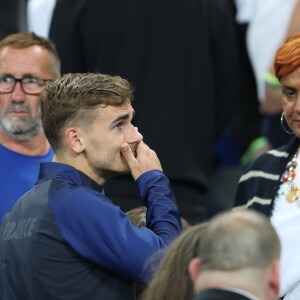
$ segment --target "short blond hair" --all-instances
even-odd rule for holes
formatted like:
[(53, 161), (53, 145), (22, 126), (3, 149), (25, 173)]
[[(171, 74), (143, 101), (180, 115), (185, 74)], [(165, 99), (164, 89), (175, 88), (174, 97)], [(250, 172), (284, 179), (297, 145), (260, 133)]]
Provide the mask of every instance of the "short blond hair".
[(95, 107), (102, 105), (121, 105), (127, 101), (130, 102), (133, 100), (133, 89), (128, 81), (118, 76), (112, 76), (99, 73), (77, 73), (73, 74), (67, 74), (47, 84), (41, 94), (41, 119), (45, 134), (50, 144), (55, 152), (59, 151), (63, 144), (63, 131), (66, 126), (71, 125), (79, 125), (85, 128), (91, 124), (95, 117)]

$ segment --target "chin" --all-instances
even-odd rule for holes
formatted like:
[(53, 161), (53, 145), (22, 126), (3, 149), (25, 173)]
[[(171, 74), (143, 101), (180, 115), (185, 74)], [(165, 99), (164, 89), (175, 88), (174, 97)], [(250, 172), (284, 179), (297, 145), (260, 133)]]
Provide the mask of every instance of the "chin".
[(121, 175), (125, 174), (129, 174), (130, 172), (130, 168), (127, 166), (125, 166), (122, 170), (121, 169), (119, 174)]
[(111, 170), (110, 174), (110, 178), (111, 178), (124, 175), (129, 174), (130, 174), (130, 170), (128, 166), (123, 166), (123, 167), (117, 170)]
[(300, 124), (292, 124), (295, 126), (291, 127), (290, 126), (291, 132), (292, 130), (294, 134), (299, 138), (300, 138)]

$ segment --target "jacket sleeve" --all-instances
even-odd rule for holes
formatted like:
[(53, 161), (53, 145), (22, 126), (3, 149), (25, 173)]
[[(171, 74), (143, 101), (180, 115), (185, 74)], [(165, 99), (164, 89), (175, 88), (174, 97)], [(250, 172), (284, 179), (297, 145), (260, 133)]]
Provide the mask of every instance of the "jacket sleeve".
[(170, 243), (181, 231), (180, 217), (175, 203), (175, 199), (169, 185), (169, 181), (163, 173), (155, 170), (147, 172), (139, 177), (137, 181), (138, 188), (145, 204), (148, 208), (147, 217), (148, 228), (144, 227), (139, 228), (134, 226), (127, 215), (102, 194), (85, 187), (67, 187), (72, 190), (63, 193), (68, 196), (62, 198), (59, 191), (53, 193), (50, 202), (51, 207), (62, 235), (67, 242), (73, 249), (85, 258), (119, 275), (138, 282), (145, 282), (142, 273), (146, 260), (155, 252)]

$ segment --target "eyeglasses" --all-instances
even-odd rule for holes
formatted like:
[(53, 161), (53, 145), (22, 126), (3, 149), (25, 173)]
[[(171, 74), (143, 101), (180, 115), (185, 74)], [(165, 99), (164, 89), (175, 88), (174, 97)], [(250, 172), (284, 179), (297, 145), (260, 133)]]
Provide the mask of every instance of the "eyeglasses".
[(37, 95), (41, 93), (47, 81), (51, 81), (53, 79), (43, 79), (34, 77), (30, 77), (16, 78), (12, 76), (4, 75), (6, 76), (0, 76), (0, 93), (2, 94), (6, 94), (10, 93), (14, 90), (16, 83), (18, 83), (19, 82), (21, 86), (24, 93), (31, 95)]

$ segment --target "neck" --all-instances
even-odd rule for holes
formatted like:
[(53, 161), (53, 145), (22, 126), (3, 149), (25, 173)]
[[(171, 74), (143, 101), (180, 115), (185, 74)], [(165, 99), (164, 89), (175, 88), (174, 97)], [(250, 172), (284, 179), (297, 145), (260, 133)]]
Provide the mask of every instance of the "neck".
[(40, 133), (29, 141), (25, 142), (21, 142), (14, 139), (10, 136), (6, 134), (3, 130), (0, 130), (0, 144), (12, 151), (22, 154), (30, 156), (38, 156), (47, 154), (50, 148), (50, 146), (45, 136), (43, 131), (41, 129)]
[[(240, 276), (235, 275), (230, 272), (213, 272), (207, 271), (209, 272), (203, 272), (198, 278), (195, 285), (195, 291), (198, 293), (204, 290), (209, 289), (218, 288), (231, 290), (232, 288), (241, 290), (246, 292), (252, 295), (258, 299), (266, 299), (264, 293), (264, 289), (259, 288), (262, 282), (260, 284), (252, 280), (248, 279), (252, 277), (245, 276), (249, 274), (236, 274)], [(247, 277), (247, 280), (242, 279)], [(240, 271), (236, 273), (241, 273)], [(257, 275), (259, 274), (254, 274)]]
[(105, 183), (107, 179), (101, 174), (96, 170), (89, 165), (85, 157), (81, 154), (79, 155), (66, 151), (65, 153), (63, 152), (55, 152), (54, 159), (53, 157), (53, 162), (63, 163), (71, 166), (82, 172), (88, 176), (92, 179), (98, 184), (103, 186)]

